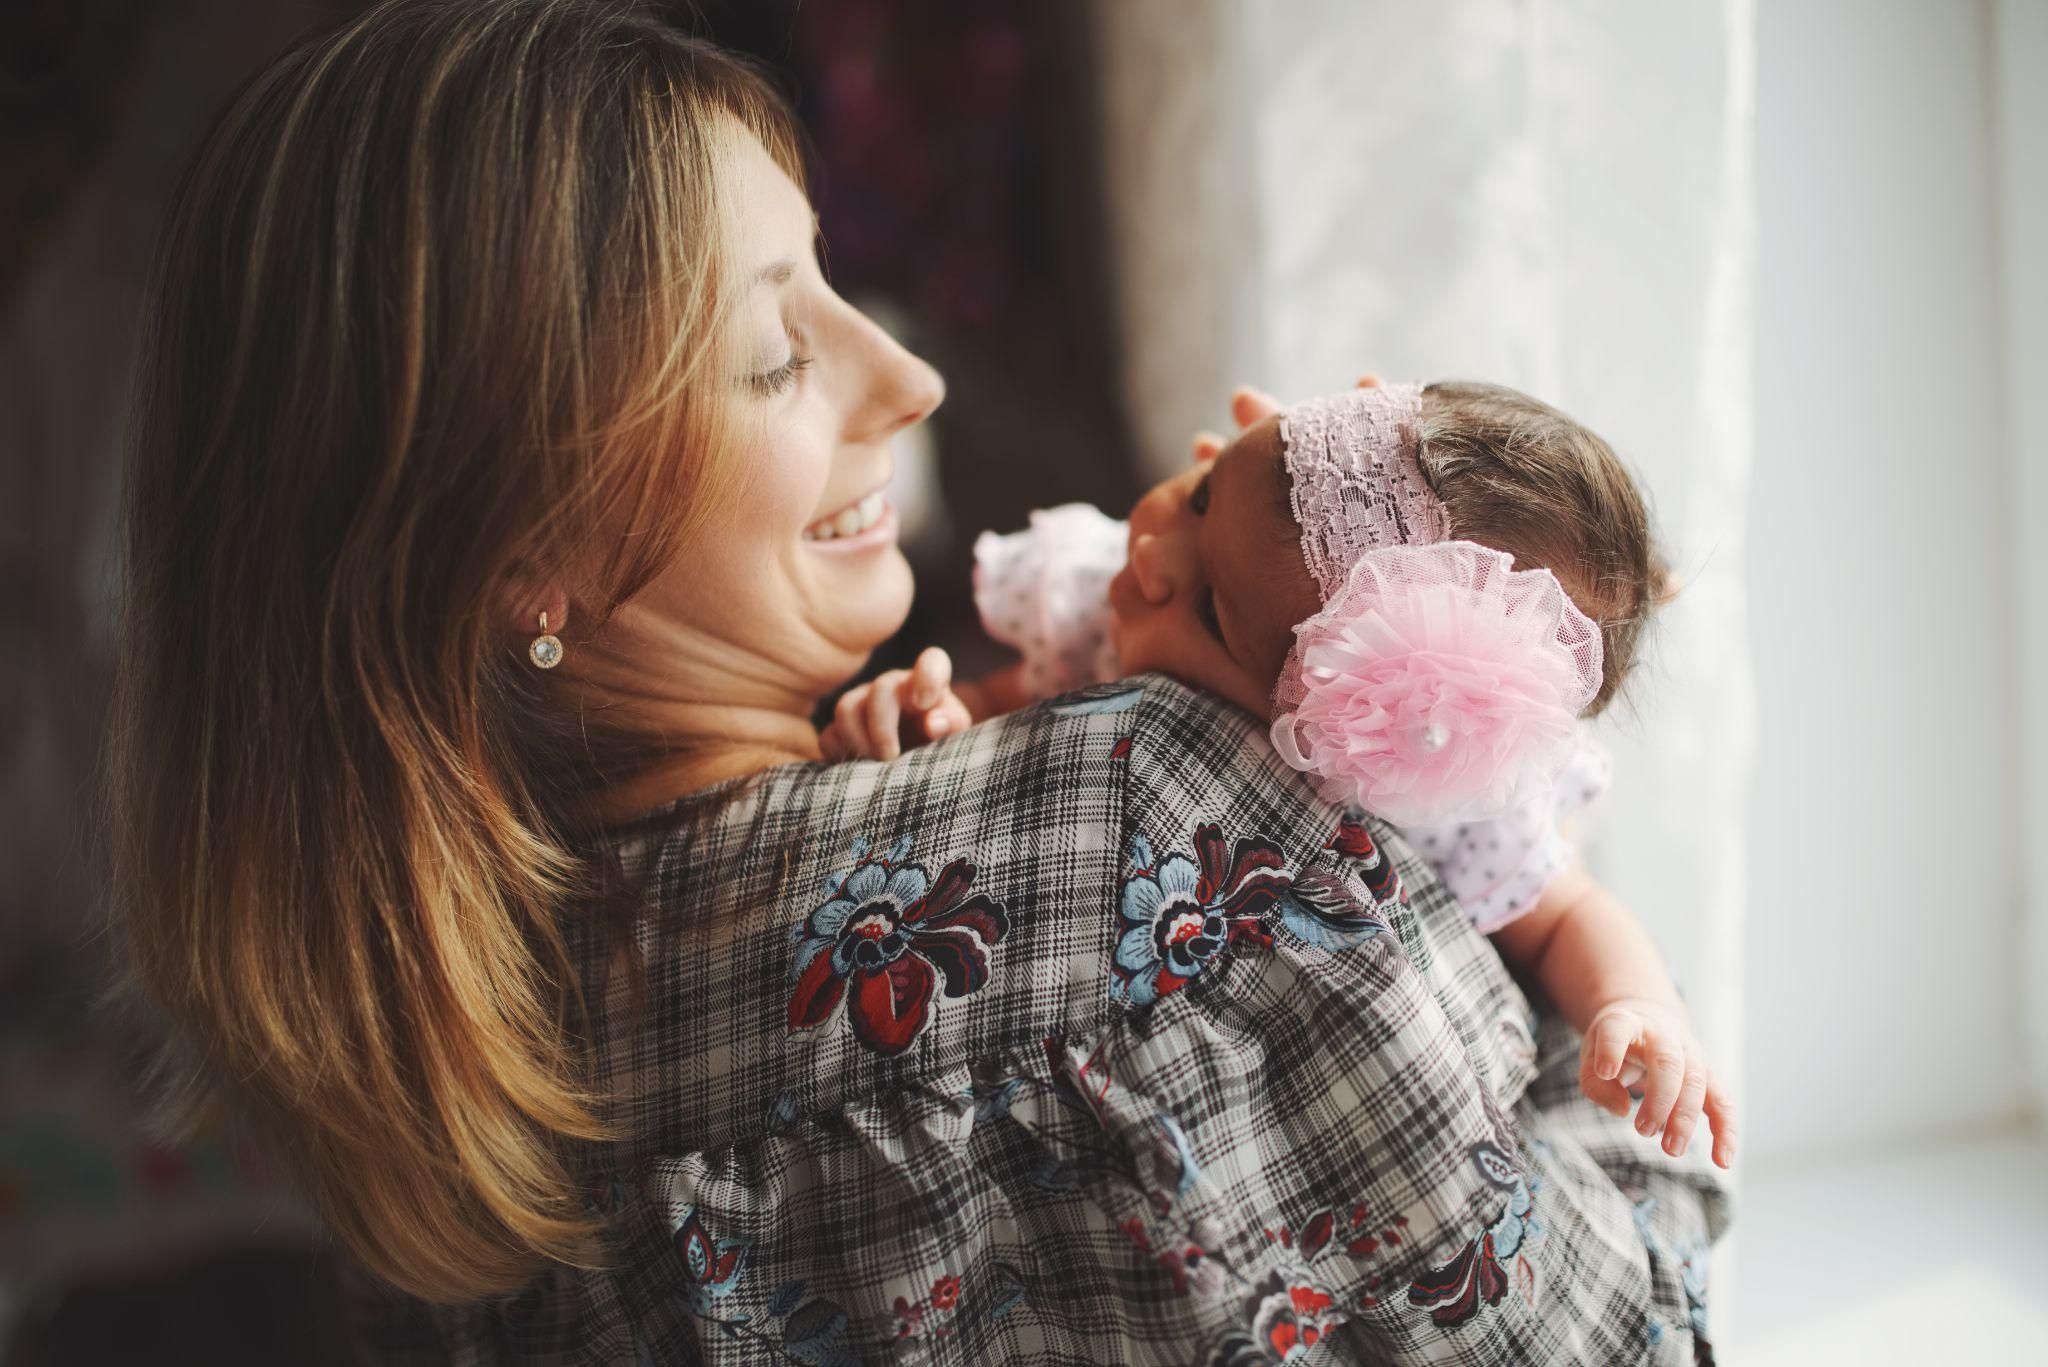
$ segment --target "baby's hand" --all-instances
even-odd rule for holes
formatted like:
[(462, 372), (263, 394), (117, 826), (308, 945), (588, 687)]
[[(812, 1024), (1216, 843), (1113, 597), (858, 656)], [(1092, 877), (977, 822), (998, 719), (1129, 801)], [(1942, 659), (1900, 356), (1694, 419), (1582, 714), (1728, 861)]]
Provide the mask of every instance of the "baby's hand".
[(1624, 999), (1603, 1007), (1588, 1024), (1582, 1049), (1580, 1085), (1587, 1097), (1619, 1117), (1627, 1117), (1631, 1100), (1628, 1085), (1639, 1075), (1643, 1093), (1635, 1128), (1646, 1137), (1662, 1133), (1664, 1150), (1675, 1158), (1684, 1154), (1702, 1108), (1713, 1133), (1712, 1160), (1723, 1169), (1732, 1166), (1737, 1139), (1733, 1100), (1710, 1065), (1683, 1009), (1650, 1000)]
[(907, 744), (913, 746), (968, 727), (974, 718), (951, 686), (951, 660), (944, 650), (934, 647), (921, 652), (911, 669), (887, 671), (873, 680), (848, 690), (837, 704), (833, 720), (820, 735), (821, 750), (828, 760), (857, 758), (894, 759)]

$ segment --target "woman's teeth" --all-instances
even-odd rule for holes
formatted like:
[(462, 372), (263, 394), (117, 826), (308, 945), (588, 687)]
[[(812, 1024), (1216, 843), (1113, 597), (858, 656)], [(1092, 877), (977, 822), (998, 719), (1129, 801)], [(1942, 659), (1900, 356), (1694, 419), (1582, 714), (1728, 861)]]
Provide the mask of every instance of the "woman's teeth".
[(868, 529), (881, 520), (888, 505), (882, 491), (876, 491), (844, 509), (805, 528), (802, 534), (805, 541), (828, 540), (837, 537), (850, 537)]

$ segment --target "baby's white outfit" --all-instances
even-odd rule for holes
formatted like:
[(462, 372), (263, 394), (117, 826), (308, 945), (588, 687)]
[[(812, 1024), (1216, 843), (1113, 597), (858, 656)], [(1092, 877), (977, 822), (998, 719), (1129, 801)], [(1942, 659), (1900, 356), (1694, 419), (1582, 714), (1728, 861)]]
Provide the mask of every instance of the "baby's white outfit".
[[(1008, 535), (983, 532), (975, 544), (974, 590), (983, 625), (992, 638), (1020, 652), (1025, 686), (1035, 698), (1047, 697), (1123, 676), (1110, 632), (1108, 583), (1128, 560), (1128, 525), (1078, 502), (1031, 513), (1028, 529)], [(1559, 829), (1561, 819), (1602, 795), (1611, 781), (1613, 759), (1605, 747), (1582, 728), (1579, 746), (1549, 797), (1488, 821), (1402, 829), (1405, 837), (1434, 869), (1482, 934), (1496, 931), (1534, 907), (1547, 885), (1570, 865), (1571, 848)]]

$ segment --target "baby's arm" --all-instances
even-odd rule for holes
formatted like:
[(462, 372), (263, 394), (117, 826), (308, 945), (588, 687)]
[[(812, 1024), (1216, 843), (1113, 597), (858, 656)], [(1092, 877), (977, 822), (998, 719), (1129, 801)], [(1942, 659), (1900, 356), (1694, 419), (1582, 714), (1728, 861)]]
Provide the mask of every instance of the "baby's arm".
[(1632, 912), (1574, 861), (1568, 870), (1551, 881), (1534, 907), (1492, 935), (1505, 960), (1532, 973), (1574, 1027), (1583, 1032), (1581, 1085), (1587, 1096), (1618, 1116), (1627, 1116), (1630, 1098), (1622, 1073), (1632, 1063), (1641, 1069), (1643, 1095), (1635, 1126), (1645, 1136), (1663, 1133), (1666, 1153), (1683, 1156), (1702, 1107), (1713, 1132), (1712, 1159), (1724, 1169), (1732, 1164), (1738, 1137), (1732, 1100), (1693, 1032), (1688, 1014), (1651, 941)]

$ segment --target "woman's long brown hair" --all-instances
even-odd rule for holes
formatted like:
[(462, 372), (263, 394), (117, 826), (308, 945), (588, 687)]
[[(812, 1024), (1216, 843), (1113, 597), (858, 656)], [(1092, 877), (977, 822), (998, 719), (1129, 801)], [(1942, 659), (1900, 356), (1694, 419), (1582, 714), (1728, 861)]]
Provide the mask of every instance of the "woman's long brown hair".
[(569, 918), (596, 885), (576, 832), (593, 809), (594, 757), (642, 743), (578, 714), (506, 631), (517, 584), (567, 584), (574, 626), (590, 628), (689, 549), (698, 514), (732, 476), (734, 358), (719, 337), (733, 224), (725, 168), (745, 131), (799, 176), (793, 124), (773, 89), (736, 60), (625, 5), (569, 0), (399, 0), (302, 42), (245, 86), (208, 138), (178, 191), (160, 249), (143, 346), (123, 498), (124, 610), (105, 794), (115, 904), (132, 980), (172, 1026), (167, 1066), (191, 1115), (224, 1115), (254, 1127), (352, 1252), (393, 1283), (432, 1300), (461, 1301), (514, 1290), (550, 1260), (587, 1263), (601, 1255), (579, 1191), (578, 1156), (614, 1131), (591, 1077)]

